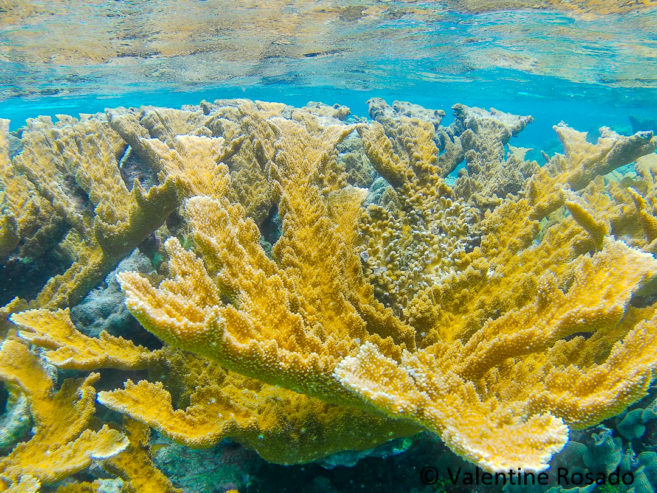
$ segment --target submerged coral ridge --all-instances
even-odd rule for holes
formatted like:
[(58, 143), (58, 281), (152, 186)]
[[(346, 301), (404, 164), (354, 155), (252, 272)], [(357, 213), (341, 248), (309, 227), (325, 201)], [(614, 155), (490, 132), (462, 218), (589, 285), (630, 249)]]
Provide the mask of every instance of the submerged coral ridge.
[[(647, 394), (657, 362), (657, 246), (655, 159), (657, 140), (649, 131), (625, 137), (603, 128), (597, 144), (562, 123), (554, 128), (565, 150), (542, 166), (524, 159), (524, 151), (508, 144), (533, 118), (456, 104), (453, 124), (442, 126), (444, 111), (377, 99), (369, 101), (371, 121), (351, 118), (347, 107), (312, 103), (302, 108), (244, 100), (217, 101), (175, 110), (165, 108), (115, 109), (99, 115), (31, 120), (10, 152), (8, 124), (0, 120), (0, 261), (30, 263), (52, 248), (61, 266), (46, 283), (35, 277), (32, 288), (2, 309), (5, 339), (0, 361), (15, 406), (26, 398), (37, 430), (0, 462), (4, 484), (50, 484), (99, 460), (104, 468), (137, 491), (177, 491), (151, 461), (149, 428), (187, 447), (209, 447), (229, 437), (277, 464), (304, 463), (344, 450), (365, 450), (392, 439), (430, 430), (458, 455), (488, 470), (543, 471), (568, 440), (569, 430), (588, 427), (618, 414)], [(128, 309), (165, 347), (149, 349), (107, 332), (91, 338), (73, 324), (68, 312), (135, 247), (148, 255), (157, 273), (118, 272)], [(44, 365), (81, 372), (109, 369), (129, 372), (122, 387), (99, 392), (97, 402), (125, 416), (123, 424), (92, 421), (95, 373), (58, 391)], [(43, 408), (72, 406), (85, 416), (73, 428), (53, 428)], [(25, 449), (71, 456), (70, 464), (53, 463), (49, 472), (29, 462)], [(35, 371), (20, 370), (13, 358), (19, 357)], [(141, 474), (153, 476), (153, 485), (143, 485)], [(14, 337), (33, 344), (40, 358)], [(75, 387), (85, 403), (72, 400)], [(101, 450), (90, 450), (90, 437)]]

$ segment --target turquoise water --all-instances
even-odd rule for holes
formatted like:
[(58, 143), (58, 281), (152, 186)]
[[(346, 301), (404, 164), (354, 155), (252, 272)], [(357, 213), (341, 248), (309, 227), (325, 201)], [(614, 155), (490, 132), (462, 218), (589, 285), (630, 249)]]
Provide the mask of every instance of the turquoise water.
[(424, 80), (405, 84), (398, 88), (386, 88), (384, 79), (378, 81), (382, 88), (357, 90), (328, 86), (284, 85), (280, 84), (213, 87), (206, 89), (146, 91), (112, 95), (109, 88), (96, 94), (59, 97), (15, 97), (0, 102), (0, 114), (11, 121), (11, 130), (19, 128), (26, 119), (41, 115), (53, 116), (60, 114), (74, 115), (100, 112), (109, 107), (136, 107), (146, 105), (175, 107), (218, 99), (239, 98), (281, 102), (295, 106), (303, 106), (309, 101), (319, 101), (330, 105), (337, 103), (348, 106), (354, 115), (367, 117), (367, 101), (373, 97), (381, 97), (391, 102), (395, 100), (408, 101), (430, 108), (438, 108), (446, 111), (445, 124), (451, 121), (451, 107), (458, 102), (486, 108), (492, 107), (515, 114), (532, 115), (535, 121), (511, 141), (512, 145), (537, 149), (553, 148), (556, 144), (556, 136), (551, 127), (562, 121), (576, 129), (589, 132), (594, 140), (600, 127), (606, 126), (625, 134), (631, 133), (631, 116), (648, 123), (646, 129), (654, 129), (657, 95), (657, 88), (614, 88), (597, 84), (577, 83), (553, 77), (532, 75), (513, 70), (499, 69), (493, 71), (481, 71), (481, 79), (474, 78), (466, 82), (435, 82)]
[[(157, 3), (136, 1), (92, 4), (72, 11), (57, 3), (37, 2), (6, 8), (6, 21), (0, 21), (0, 115), (11, 120), (13, 129), (35, 115), (94, 113), (107, 107), (153, 105), (174, 107), (222, 98), (246, 97), (301, 106), (310, 100), (348, 105), (354, 114), (366, 116), (366, 101), (372, 97), (406, 101), (447, 110), (455, 103), (497, 108), (517, 114), (532, 114), (537, 121), (521, 135), (528, 143), (562, 120), (575, 128), (589, 131), (604, 125), (622, 129), (630, 114), (642, 119), (654, 118), (657, 83), (657, 15), (655, 8), (600, 16), (596, 11), (563, 12), (519, 9), (476, 13), (454, 11), (460, 7), (432, 2), (273, 2), (267, 6), (218, 2)], [(474, 7), (494, 10), (494, 3), (474, 2)]]
[[(0, 422), (0, 491), (117, 491), (122, 486), (137, 491), (238, 492), (430, 492), (652, 492), (657, 490), (657, 392), (654, 386), (657, 295), (657, 171), (657, 7), (650, 2), (542, 1), (225, 1), (25, 2), (0, 0), (0, 120), (0, 176), (0, 366), (2, 418)], [(330, 342), (341, 350), (318, 383), (293, 366), (310, 357), (293, 344), (302, 329), (312, 334), (314, 357)], [(191, 344), (178, 334), (220, 326), (225, 319), (227, 339), (253, 343), (249, 357), (213, 351), (221, 337)], [(133, 403), (149, 393), (143, 387), (124, 404), (112, 399), (127, 380), (160, 383), (166, 394), (151, 399), (154, 418)], [(165, 426), (169, 417), (159, 406), (172, 398), (175, 410), (199, 401), (200, 417), (183, 431)], [(64, 379), (90, 377), (68, 400), (96, 408), (87, 414), (51, 404)], [(122, 361), (111, 342), (97, 342), (101, 329), (159, 354)], [(272, 349), (271, 340), (295, 356), (263, 370), (253, 347)], [(492, 419), (473, 402), (460, 408), (450, 400), (466, 387), (505, 417)], [(602, 409), (611, 400), (620, 404), (587, 420), (563, 410), (590, 402)], [(229, 412), (255, 420), (208, 439)], [(527, 419), (540, 415), (550, 432), (521, 440)], [(62, 442), (79, 451), (83, 459), (49, 463), (44, 457), (62, 455)], [(175, 277), (183, 252), (194, 252), (199, 262)], [(578, 376), (609, 361), (609, 380)], [(446, 112), (439, 124), (421, 108), (392, 105), (395, 100)], [(152, 431), (138, 446), (128, 416)], [(450, 349), (454, 368), (422, 366), (425, 359), (436, 362)], [(535, 327), (555, 330), (543, 339), (516, 340)], [(502, 336), (490, 354), (468, 342)], [(250, 281), (276, 278), (262, 300)], [(484, 482), (486, 471), (504, 472), (506, 484)], [(201, 309), (181, 316), (178, 295)], [(315, 131), (357, 124), (341, 137)], [(338, 419), (308, 411), (335, 405)], [(562, 360), (546, 355), (552, 347), (571, 348)], [(559, 124), (588, 133), (581, 143)], [(398, 352), (385, 350), (379, 335), (393, 339)], [(232, 99), (285, 103), (279, 109)], [(515, 162), (511, 146), (532, 149)], [(231, 332), (229, 311), (245, 318)], [(455, 413), (444, 420), (432, 399)], [(185, 284), (202, 270), (208, 283)], [(155, 296), (139, 294), (167, 279)], [(266, 319), (283, 306), (289, 318)], [(353, 430), (339, 419), (351, 409)], [(449, 143), (463, 151), (451, 163)], [(28, 376), (49, 388), (36, 393)], [(331, 272), (293, 276), (323, 266)], [(136, 475), (116, 457), (139, 465)], [(325, 215), (303, 229), (303, 218)], [(349, 117), (330, 108), (347, 105)], [(511, 221), (496, 221), (508, 207)], [(269, 301), (262, 313), (248, 310)], [(214, 233), (212, 248), (201, 238)], [(609, 355), (634, 347), (616, 360)], [(102, 424), (116, 433), (104, 437)]]
[[(372, 97), (406, 101), (446, 110), (456, 103), (501, 109), (516, 114), (532, 114), (536, 122), (520, 135), (517, 145), (541, 146), (541, 138), (551, 138), (551, 126), (563, 120), (574, 128), (590, 131), (604, 125), (627, 131), (629, 115), (645, 120), (654, 118), (657, 89), (657, 14), (655, 9), (619, 14), (521, 10), (476, 13), (456, 12), (433, 2), (344, 2), (272, 4), (269, 8), (192, 2), (179, 6), (186, 14), (162, 12), (142, 2), (118, 2), (67, 12), (58, 4), (34, 3), (36, 12), (23, 22), (0, 24), (0, 114), (16, 129), (26, 118), (42, 115), (93, 113), (108, 107), (154, 105), (174, 107), (217, 99), (243, 97), (301, 106), (308, 101), (346, 104), (356, 115), (367, 116), (366, 101)], [(211, 23), (216, 34), (203, 31)], [(134, 23), (116, 24), (125, 17)], [(254, 21), (262, 14), (262, 26)]]
[[(301, 104), (309, 99), (346, 104), (362, 115), (365, 101), (374, 95), (444, 108), (458, 102), (484, 106), (497, 105), (513, 112), (544, 113), (555, 119), (545, 107), (576, 102), (578, 116), (588, 112), (597, 125), (599, 112), (650, 114), (657, 86), (657, 24), (655, 8), (603, 15), (591, 11), (567, 12), (531, 10), (498, 11), (477, 13), (460, 12), (436, 2), (273, 2), (266, 6), (223, 2), (178, 2), (177, 10), (167, 3), (136, 1), (92, 4), (76, 10), (54, 3), (8, 4), (0, 28), (0, 97), (3, 116), (20, 120), (40, 113), (98, 111), (105, 106), (155, 104), (177, 106), (220, 97), (247, 97)], [(472, 4), (490, 10), (494, 2)]]

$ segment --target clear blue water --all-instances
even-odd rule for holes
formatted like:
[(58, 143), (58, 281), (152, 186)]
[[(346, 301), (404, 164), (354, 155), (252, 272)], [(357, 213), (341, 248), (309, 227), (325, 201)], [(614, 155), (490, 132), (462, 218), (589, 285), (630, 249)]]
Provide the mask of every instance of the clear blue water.
[(128, 92), (112, 96), (106, 92), (76, 96), (16, 97), (0, 102), (0, 115), (11, 120), (10, 128), (14, 130), (23, 125), (25, 120), (39, 115), (78, 114), (102, 112), (105, 108), (118, 106), (135, 107), (146, 105), (174, 107), (227, 98), (245, 98), (280, 102), (301, 107), (309, 101), (317, 101), (329, 104), (339, 103), (348, 106), (354, 115), (367, 116), (367, 100), (373, 97), (381, 97), (391, 102), (395, 100), (414, 102), (428, 108), (444, 109), (446, 113), (444, 123), (449, 124), (452, 118), (450, 108), (457, 103), (496, 109), (520, 115), (532, 115), (535, 121), (510, 142), (514, 146), (554, 150), (558, 140), (551, 127), (563, 121), (575, 129), (589, 132), (591, 140), (596, 140), (599, 127), (606, 126), (624, 134), (632, 133), (630, 116), (646, 121), (655, 120), (657, 112), (657, 88), (615, 88), (592, 84), (576, 83), (553, 77), (526, 74), (506, 69), (499, 69), (481, 73), (481, 80), (474, 79), (466, 83), (449, 81), (438, 82), (426, 81), (407, 82), (403, 87), (355, 90), (330, 86), (303, 86), (275, 84), (267, 85), (214, 87), (207, 89)]

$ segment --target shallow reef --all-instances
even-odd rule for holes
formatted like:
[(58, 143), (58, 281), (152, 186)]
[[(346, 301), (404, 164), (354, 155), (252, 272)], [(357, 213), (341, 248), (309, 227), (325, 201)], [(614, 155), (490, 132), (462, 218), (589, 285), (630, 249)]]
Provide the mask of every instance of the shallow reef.
[[(564, 149), (538, 163), (509, 143), (533, 118), (455, 104), (452, 123), (443, 126), (444, 111), (375, 98), (368, 102), (370, 119), (352, 117), (347, 106), (311, 103), (301, 108), (253, 100), (219, 100), (179, 109), (153, 107), (108, 109), (103, 114), (34, 118), (15, 133), (0, 119), (0, 312), (0, 379), (4, 380), (6, 411), (0, 422), (0, 490), (15, 491), (296, 491), (284, 481), (306, 482), (318, 491), (359, 491), (384, 485), (400, 467), (407, 471), (393, 491), (460, 491), (443, 476), (441, 480), (420, 482), (422, 466), (480, 469), (492, 473), (514, 470), (535, 474), (567, 464), (571, 472), (633, 472), (635, 491), (651, 491), (657, 477), (657, 409), (650, 382), (657, 363), (657, 153), (657, 139), (649, 129), (625, 136), (603, 127), (596, 142), (562, 123), (553, 128)], [(331, 469), (348, 467), (354, 472), (331, 477)], [(553, 478), (542, 490), (565, 488)], [(507, 484), (504, 491), (525, 491)]]

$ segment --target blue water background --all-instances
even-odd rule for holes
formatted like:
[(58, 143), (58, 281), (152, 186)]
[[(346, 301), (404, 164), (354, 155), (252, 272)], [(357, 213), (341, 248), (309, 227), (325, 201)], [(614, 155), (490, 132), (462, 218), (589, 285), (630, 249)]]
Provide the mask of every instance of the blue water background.
[[(281, 102), (296, 106), (303, 106), (309, 101), (319, 101), (329, 104), (345, 104), (357, 116), (367, 116), (367, 100), (372, 97), (382, 97), (391, 103), (395, 100), (410, 101), (432, 109), (445, 109), (446, 115), (443, 124), (451, 122), (451, 106), (457, 103), (496, 109), (522, 115), (531, 114), (536, 120), (511, 141), (512, 145), (553, 151), (557, 141), (552, 126), (562, 121), (579, 130), (589, 132), (589, 139), (595, 139), (600, 126), (608, 126), (622, 134), (632, 133), (629, 116), (652, 121), (657, 120), (657, 90), (641, 88), (612, 88), (572, 83), (550, 77), (534, 76), (529, 81), (515, 82), (508, 77), (495, 84), (488, 81), (464, 83), (417, 83), (401, 88), (369, 90), (353, 90), (330, 87), (313, 87), (282, 85), (231, 87), (219, 87), (191, 91), (169, 90), (125, 93), (115, 96), (104, 94), (90, 94), (73, 97), (14, 98), (0, 102), (0, 117), (11, 119), (11, 129), (16, 130), (24, 124), (26, 119), (42, 115), (55, 116), (59, 114), (74, 115), (101, 112), (106, 108), (119, 106), (134, 107), (148, 105), (174, 107), (225, 98), (245, 98)], [(571, 91), (565, 91), (564, 86), (571, 86)]]
[[(446, 111), (445, 125), (451, 121), (451, 105), (459, 103), (533, 116), (536, 121), (510, 143), (554, 152), (559, 149), (552, 126), (562, 121), (595, 139), (598, 127), (608, 126), (621, 133), (631, 133), (630, 116), (653, 121), (657, 118), (657, 8), (620, 15), (582, 16), (559, 12), (515, 11), (472, 14), (453, 12), (440, 8), (440, 2), (324, 2), (342, 7), (386, 5), (386, 15), (320, 18), (313, 24), (320, 5), (309, 9), (290, 4), (275, 15), (305, 16), (299, 32), (278, 31), (277, 23), (253, 28), (251, 22), (258, 12), (224, 2), (222, 9), (210, 9), (212, 2), (186, 3), (187, 22), (220, 26), (219, 35), (196, 33), (188, 55), (166, 56), (157, 47), (176, 52), (176, 38), (162, 42), (161, 33), (148, 25), (161, 0), (89, 4), (87, 11), (77, 14), (52, 3), (53, 12), (18, 25), (0, 26), (0, 77), (0, 117), (12, 119), (11, 130), (17, 130), (28, 118), (43, 115), (97, 113), (108, 107), (149, 105), (175, 107), (223, 98), (250, 98), (302, 106), (310, 100), (348, 105), (356, 116), (367, 116), (366, 102), (370, 97), (407, 101)], [(116, 53), (95, 64), (76, 59), (76, 46), (118, 42)], [(111, 24), (123, 15), (137, 26), (135, 32), (114, 32), (120, 24)], [(72, 47), (60, 39), (69, 28), (76, 28)], [(171, 12), (172, 25), (182, 21), (181, 13)], [(53, 63), (60, 56), (68, 63)]]

